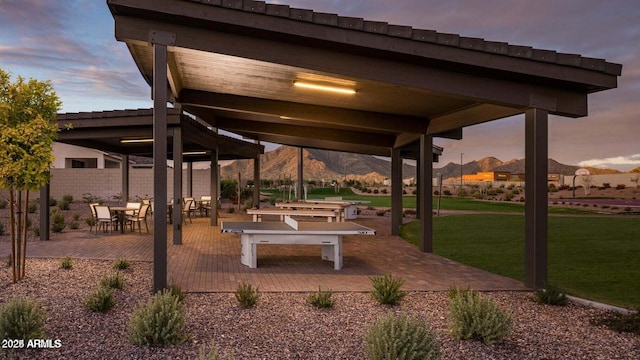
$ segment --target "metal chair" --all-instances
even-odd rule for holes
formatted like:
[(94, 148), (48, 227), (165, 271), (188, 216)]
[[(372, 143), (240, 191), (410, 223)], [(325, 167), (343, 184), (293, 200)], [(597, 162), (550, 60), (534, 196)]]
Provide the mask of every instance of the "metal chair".
[(127, 222), (131, 224), (131, 231), (133, 232), (135, 229), (135, 225), (137, 222), (139, 230), (139, 233), (141, 233), (141, 223), (144, 222), (147, 232), (149, 234), (149, 230), (147, 220), (147, 211), (149, 210), (150, 206), (149, 204), (142, 204), (141, 208), (140, 209), (136, 215), (127, 217)]
[(109, 230), (109, 234), (111, 234), (113, 228), (115, 223), (117, 222), (112, 215), (109, 206), (101, 205), (95, 205), (96, 217), (96, 234), (97, 236), (98, 229), (104, 225), (104, 231), (105, 233), (108, 227)]

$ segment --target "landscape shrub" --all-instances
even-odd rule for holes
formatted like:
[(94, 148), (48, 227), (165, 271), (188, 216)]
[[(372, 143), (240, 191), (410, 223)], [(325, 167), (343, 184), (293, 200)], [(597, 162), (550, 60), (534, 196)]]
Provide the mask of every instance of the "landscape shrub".
[(219, 349), (214, 343), (210, 348), (207, 353), (206, 344), (203, 344), (200, 348), (199, 355), (197, 359), (200, 360), (234, 360), (233, 354), (221, 354)]
[(79, 228), (79, 223), (75, 221), (71, 221), (71, 223), (70, 221), (68, 225), (69, 227), (69, 228), (74, 230)]
[(37, 210), (37, 203), (35, 202), (30, 202), (28, 205), (28, 210), (27, 208), (28, 213), (32, 214), (36, 212)]
[(125, 270), (129, 268), (130, 266), (130, 262), (123, 258), (118, 258), (120, 259), (116, 259), (113, 263), (113, 268), (117, 270)]
[(617, 186), (616, 184), (616, 189), (619, 190), (623, 190), (627, 187), (626, 186), (625, 184), (618, 184)]
[(58, 233), (63, 231), (66, 226), (64, 214), (58, 210), (54, 209), (51, 213), (50, 217), (51, 223), (51, 231), (55, 233)]
[(244, 308), (248, 308), (252, 307), (256, 304), (259, 299), (260, 295), (258, 288), (254, 288), (251, 284), (245, 282), (241, 282), (238, 286), (235, 293), (235, 297), (239, 305)]
[(0, 209), (6, 209), (8, 205), (8, 201), (4, 199), (0, 199)]
[(386, 210), (377, 210), (376, 213), (377, 216), (384, 216), (386, 214)]
[(52, 207), (52, 206), (56, 206), (58, 202), (55, 198), (51, 197), (49, 199), (49, 206)]
[(320, 287), (317, 292), (312, 293), (307, 297), (306, 302), (311, 305), (317, 308), (332, 308), (335, 303), (335, 299), (332, 298), (332, 290), (322, 291)]
[(12, 299), (0, 309), (0, 339), (11, 339), (16, 340), (20, 339), (24, 340), (42, 338), (44, 335), (44, 326), (45, 314), (39, 304), (32, 300), (18, 297)]
[(134, 343), (139, 345), (154, 346), (179, 343), (184, 340), (183, 330), (185, 322), (184, 315), (184, 306), (178, 299), (167, 290), (159, 291), (149, 302), (138, 307), (134, 312), (129, 322), (129, 339)]
[(68, 194), (66, 194), (62, 196), (62, 201), (69, 203), (72, 203), (73, 201), (73, 196)]
[(451, 191), (449, 190), (444, 190), (443, 193), (445, 196), (451, 196)]
[(5, 231), (4, 226), (5, 226), (3, 222), (0, 222), (0, 237), (2, 234), (3, 236)]
[(563, 293), (556, 287), (551, 285), (547, 285), (546, 289), (537, 289), (535, 292), (535, 301), (539, 303), (557, 306), (564, 306), (567, 304), (568, 300), (567, 296)]
[(452, 337), (457, 339), (466, 340), (480, 340), (486, 344), (490, 344), (502, 340), (511, 330), (513, 321), (510, 315), (502, 311), (495, 302), (476, 291), (468, 289), (454, 289), (449, 290)]
[(91, 227), (96, 226), (97, 221), (94, 217), (90, 216), (92, 217), (87, 217), (85, 220), (86, 224)]
[(59, 209), (62, 210), (69, 210), (70, 208), (70, 203), (63, 200), (57, 203)]
[(117, 289), (121, 290), (124, 286), (125, 280), (123, 276), (122, 276), (120, 272), (116, 272), (114, 273), (109, 275), (105, 275), (105, 276), (101, 278), (100, 285), (107, 288), (113, 289)]
[(460, 188), (459, 190), (458, 188), (457, 195), (459, 197), (466, 197), (468, 196), (467, 192), (464, 188)]
[(84, 299), (83, 305), (88, 309), (94, 312), (105, 312), (109, 310), (115, 306), (114, 290), (111, 288), (103, 286), (100, 286), (90, 294)]
[(389, 314), (378, 320), (366, 330), (364, 338), (364, 345), (366, 358), (372, 360), (435, 359), (440, 359), (440, 346), (436, 338), (436, 332), (432, 330), (428, 321), (423, 320), (403, 314), (396, 316)]
[(186, 297), (186, 293), (182, 291), (181, 287), (175, 283), (170, 285), (167, 289), (169, 293), (178, 299), (178, 301), (182, 303)]
[(619, 332), (625, 332), (640, 335), (640, 311), (636, 310), (628, 313), (622, 313), (615, 311), (608, 312), (591, 320), (591, 324), (598, 326), (605, 326), (610, 329)]
[(73, 261), (70, 257), (66, 257), (62, 259), (61, 260), (60, 267), (63, 269), (68, 270), (72, 269), (73, 265)]
[(394, 305), (401, 301), (407, 294), (405, 291), (399, 290), (405, 281), (401, 278), (394, 278), (391, 273), (386, 273), (382, 276), (369, 277), (373, 287), (372, 295), (375, 300), (384, 305)]

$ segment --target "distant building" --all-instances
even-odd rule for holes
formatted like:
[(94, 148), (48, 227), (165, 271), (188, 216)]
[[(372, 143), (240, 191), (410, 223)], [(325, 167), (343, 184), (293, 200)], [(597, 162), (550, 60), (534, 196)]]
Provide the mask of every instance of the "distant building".
[(54, 157), (53, 168), (96, 168), (100, 169), (109, 168), (119, 168), (122, 160), (121, 158), (102, 151), (78, 146), (55, 142), (53, 145), (53, 151)]
[(510, 180), (510, 172), (498, 172), (495, 171), (491, 172), (480, 172), (473, 174), (463, 175), (463, 181), (468, 182), (487, 182), (502, 181), (506, 181)]

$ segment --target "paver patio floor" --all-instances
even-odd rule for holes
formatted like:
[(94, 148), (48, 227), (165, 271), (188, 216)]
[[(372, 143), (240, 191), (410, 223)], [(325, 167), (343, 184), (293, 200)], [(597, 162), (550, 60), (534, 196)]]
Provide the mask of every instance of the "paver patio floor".
[[(236, 234), (222, 234), (219, 227), (211, 227), (209, 218), (197, 218), (183, 225), (183, 245), (174, 245), (170, 225), (168, 239), (168, 280), (189, 292), (233, 292), (241, 281), (246, 281), (264, 291), (288, 292), (305, 291), (316, 291), (319, 287), (336, 291), (371, 291), (370, 277), (389, 272), (406, 280), (403, 289), (420, 291), (445, 290), (452, 286), (467, 287), (480, 290), (527, 290), (521, 282), (467, 266), (433, 254), (423, 253), (399, 237), (390, 235), (390, 218), (377, 217), (357, 218), (356, 223), (376, 229), (377, 236), (345, 236), (343, 244), (343, 269), (334, 271), (332, 262), (320, 260), (321, 249), (319, 245), (258, 245), (258, 268), (252, 269), (240, 264), (240, 236)], [(34, 241), (28, 243), (27, 256), (33, 258), (60, 258), (64, 257), (113, 260), (123, 258), (132, 261), (153, 261), (153, 234), (125, 232), (109, 234), (100, 232), (96, 235), (84, 229), (52, 234), (50, 241)], [(221, 221), (251, 221), (247, 215), (234, 214), (221, 214)], [(0, 256), (7, 256), (10, 252), (10, 242), (2, 242), (0, 246)]]

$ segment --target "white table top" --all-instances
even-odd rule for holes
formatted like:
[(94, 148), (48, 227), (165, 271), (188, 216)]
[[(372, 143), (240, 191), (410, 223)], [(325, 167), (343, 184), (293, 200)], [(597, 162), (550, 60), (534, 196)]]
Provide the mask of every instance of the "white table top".
[(338, 223), (316, 222), (298, 222), (298, 230), (283, 222), (221, 222), (221, 231), (224, 233), (264, 234), (276, 234), (313, 235), (319, 234), (342, 235), (375, 235), (375, 230), (358, 224), (347, 222)]

